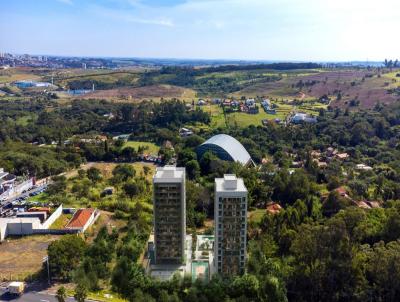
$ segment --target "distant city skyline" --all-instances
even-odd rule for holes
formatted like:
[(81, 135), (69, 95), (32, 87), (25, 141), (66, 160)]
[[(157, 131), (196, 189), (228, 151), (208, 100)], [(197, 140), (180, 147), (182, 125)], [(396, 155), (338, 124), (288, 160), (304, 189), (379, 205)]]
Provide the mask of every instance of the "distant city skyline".
[(161, 58), (221, 60), (278, 61), (381, 61), (386, 58), (391, 59), (400, 58), (400, 43), (396, 40), (397, 30), (400, 26), (400, 0), (367, 1), (355, 0), (351, 1), (341, 0), (332, 1), (310, 0), (282, 0), (278, 1), (266, 0), (130, 0), (3, 0), (0, 15), (0, 51), (22, 54), (99, 57)]

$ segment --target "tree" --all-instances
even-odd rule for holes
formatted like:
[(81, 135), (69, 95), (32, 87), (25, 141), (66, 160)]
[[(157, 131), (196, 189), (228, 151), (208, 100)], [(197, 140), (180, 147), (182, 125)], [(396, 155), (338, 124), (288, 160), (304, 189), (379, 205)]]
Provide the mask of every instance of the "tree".
[(84, 285), (80, 284), (78, 284), (75, 288), (75, 292), (74, 297), (77, 302), (84, 302), (87, 297), (87, 289)]
[(64, 192), (67, 186), (66, 179), (66, 177), (64, 176), (55, 176), (57, 177), (53, 177), (53, 183), (50, 184), (47, 189), (47, 193), (50, 195), (54, 195), (59, 194)]
[(143, 167), (143, 172), (145, 176), (148, 176), (151, 170), (151, 168), (149, 166), (145, 165)]
[(233, 292), (236, 297), (245, 296), (249, 298), (254, 299), (258, 297), (258, 292), (260, 285), (258, 279), (253, 275), (249, 274), (245, 274), (245, 275), (237, 277), (233, 280), (232, 287)]
[(98, 182), (102, 179), (102, 175), (100, 170), (94, 167), (92, 167), (87, 170), (87, 176), (93, 183), (97, 183)]
[(83, 256), (86, 248), (86, 244), (82, 238), (76, 235), (65, 235), (60, 239), (52, 242), (48, 247), (49, 265), (52, 277), (67, 281), (70, 280), (72, 271), (78, 267), (79, 263)]
[(137, 156), (137, 154), (136, 150), (132, 147), (129, 146), (122, 149), (122, 155), (127, 161), (131, 162), (135, 160)]
[(186, 163), (186, 169), (189, 179), (197, 179), (200, 175), (200, 166), (197, 160), (192, 160)]
[(130, 197), (131, 199), (139, 193), (139, 188), (136, 182), (128, 182), (123, 185), (123, 189), (126, 195)]
[(114, 178), (114, 181), (118, 182), (127, 181), (127, 180), (132, 178), (135, 176), (136, 172), (132, 165), (128, 164), (119, 164), (113, 169), (112, 173)]
[(67, 298), (66, 289), (62, 286), (60, 287), (59, 287), (56, 294), (56, 298), (58, 302), (65, 302), (66, 298)]

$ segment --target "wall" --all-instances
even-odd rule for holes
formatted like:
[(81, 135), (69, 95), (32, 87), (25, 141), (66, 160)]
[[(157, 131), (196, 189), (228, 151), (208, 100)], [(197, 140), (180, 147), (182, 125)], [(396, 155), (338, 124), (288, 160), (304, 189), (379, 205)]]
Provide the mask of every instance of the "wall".
[(90, 218), (88, 220), (84, 227), (83, 226), (82, 232), (86, 231), (86, 230), (89, 226), (95, 222), (100, 215), (100, 211), (99, 211), (96, 209), (92, 214)]
[(33, 229), (42, 227), (39, 218), (16, 218), (8, 222), (7, 227), (6, 236), (11, 235), (30, 235), (33, 233)]
[[(47, 230), (54, 222), (57, 219), (61, 216), (63, 209), (61, 204), (54, 213), (41, 225), (39, 218), (26, 218), (28, 217), (20, 218), (2, 218), (0, 222), (0, 242), (4, 240), (8, 235), (30, 235), (36, 233), (44, 234), (48, 233), (52, 233), (52, 230)], [(74, 233), (72, 232), (64, 232), (67, 233)]]
[(61, 204), (54, 213), (42, 224), (42, 228), (44, 229), (48, 229), (55, 221), (56, 220), (60, 217), (63, 211), (63, 208)]
[(7, 234), (7, 224), (4, 224), (0, 223), (0, 242), (2, 242), (5, 238)]

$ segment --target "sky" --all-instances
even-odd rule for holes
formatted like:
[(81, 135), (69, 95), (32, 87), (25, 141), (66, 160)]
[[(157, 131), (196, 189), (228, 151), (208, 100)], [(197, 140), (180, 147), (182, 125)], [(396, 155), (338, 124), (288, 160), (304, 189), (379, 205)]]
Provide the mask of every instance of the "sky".
[(400, 0), (210, 0), (0, 0), (0, 52), (77, 56), (125, 57), (199, 59), (277, 60), (306, 61), (341, 61), (360, 60), (381, 61), (385, 58), (400, 58)]

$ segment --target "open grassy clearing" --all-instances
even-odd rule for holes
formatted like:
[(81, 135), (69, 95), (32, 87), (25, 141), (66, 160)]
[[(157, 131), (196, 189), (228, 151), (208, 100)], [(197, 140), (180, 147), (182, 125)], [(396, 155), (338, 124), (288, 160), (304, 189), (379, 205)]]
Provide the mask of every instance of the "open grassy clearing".
[(75, 70), (70, 73), (72, 74), (56, 74), (56, 84), (65, 87), (69, 87), (73, 86), (75, 82), (79, 82), (94, 81), (94, 82), (104, 86), (121, 83), (134, 85), (137, 81), (139, 77), (138, 77), (137, 73), (122, 71), (111, 71), (84, 72), (78, 71), (77, 75)]
[(30, 69), (24, 68), (11, 68), (4, 70), (0, 70), (0, 83), (9, 83), (17, 81), (26, 80), (41, 80), (42, 78), (41, 76), (34, 73), (29, 70)]
[(139, 147), (144, 147), (145, 149), (144, 153), (154, 154), (158, 154), (160, 147), (151, 142), (133, 141), (128, 141), (124, 144), (123, 148), (130, 147), (134, 148), (137, 151)]
[(48, 228), (53, 229), (64, 229), (67, 224), (72, 217), (74, 215), (70, 214), (63, 214)]
[(106, 99), (116, 101), (136, 101), (147, 100), (160, 101), (163, 99), (168, 99), (177, 98), (182, 100), (186, 100), (190, 101), (196, 98), (196, 93), (194, 90), (177, 86), (169, 85), (152, 85), (148, 86), (131, 88), (133, 87), (123, 87), (119, 88), (102, 90), (98, 90), (79, 96), (72, 96), (70, 97), (81, 99)]
[(0, 245), (0, 280), (22, 280), (31, 275), (36, 273), (41, 269), (43, 257), (47, 255), (47, 247), (51, 242), (60, 238), (60, 236), (52, 235), (31, 235), (33, 236), (18, 237), (14, 238), (10, 237)]
[(257, 210), (249, 211), (248, 213), (248, 217), (250, 222), (256, 223), (260, 223), (266, 212), (266, 210), (264, 209), (255, 209)]

